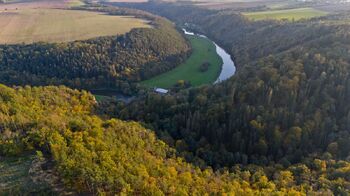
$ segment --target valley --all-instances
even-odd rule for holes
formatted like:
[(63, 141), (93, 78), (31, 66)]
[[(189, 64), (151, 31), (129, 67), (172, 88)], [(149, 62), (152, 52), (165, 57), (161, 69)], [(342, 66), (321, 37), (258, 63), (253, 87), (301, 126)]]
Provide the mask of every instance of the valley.
[(198, 35), (187, 31), (183, 29), (184, 32), (187, 36), (191, 43), (192, 49), (193, 50), (191, 56), (182, 64), (170, 71), (140, 83), (149, 87), (153, 87), (170, 88), (175, 86), (182, 82), (187, 83), (192, 87), (208, 84), (218, 83), (226, 80), (233, 76), (235, 72), (235, 68), (234, 64), (230, 55), (225, 52), (222, 48), (215, 43), (210, 40), (204, 35)]
[(200, 1), (162, 0), (60, 1), (16, 1), (0, 2), (0, 46), (0, 195), (202, 195), (302, 195), (350, 195), (350, 16), (347, 2), (316, 0), (307, 1), (289, 0), (230, 0)]

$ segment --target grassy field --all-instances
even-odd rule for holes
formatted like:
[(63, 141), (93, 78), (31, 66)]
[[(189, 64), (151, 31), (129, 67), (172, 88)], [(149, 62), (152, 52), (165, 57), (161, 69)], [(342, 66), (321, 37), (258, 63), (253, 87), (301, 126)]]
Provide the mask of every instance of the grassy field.
[[(140, 83), (149, 87), (158, 87), (167, 88), (171, 87), (175, 84), (180, 80), (190, 81), (192, 86), (200, 86), (198, 85), (213, 83), (217, 78), (221, 69), (222, 60), (217, 54), (215, 45), (208, 39), (191, 36), (188, 36), (191, 42), (193, 48), (193, 52), (191, 56), (187, 60), (187, 61), (170, 71)], [(200, 67), (204, 62), (209, 62), (210, 66), (206, 72), (201, 72)]]
[(99, 102), (110, 98), (111, 97), (100, 95), (94, 95), (95, 98), (97, 102)]
[(323, 16), (327, 15), (327, 12), (322, 11), (311, 8), (299, 8), (297, 9), (276, 10), (271, 11), (253, 12), (246, 12), (242, 13), (242, 14), (250, 19), (255, 20), (273, 19), (278, 20), (286, 19), (289, 20), (297, 20)]
[(0, 11), (0, 44), (31, 43), (40, 41), (47, 42), (64, 42), (78, 40), (82, 40), (100, 36), (106, 36), (110, 35), (123, 34), (129, 31), (133, 28), (148, 27), (147, 21), (125, 16), (112, 16), (101, 13), (84, 11), (40, 8), (24, 8), (4, 11)]
[(86, 4), (82, 1), (78, 0), (72, 0), (68, 1), (67, 5), (68, 3), (68, 7), (77, 7), (85, 5)]

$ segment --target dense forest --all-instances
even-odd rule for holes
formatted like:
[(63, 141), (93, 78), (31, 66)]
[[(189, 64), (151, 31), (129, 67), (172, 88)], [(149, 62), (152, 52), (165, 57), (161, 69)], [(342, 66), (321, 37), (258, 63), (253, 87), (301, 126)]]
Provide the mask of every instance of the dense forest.
[(189, 52), (189, 47), (186, 41), (174, 27), (172, 23), (160, 17), (145, 12), (130, 9), (95, 6), (89, 6), (85, 8), (79, 8), (84, 10), (105, 12), (112, 15), (130, 15), (147, 19), (153, 28), (146, 28), (134, 29), (130, 32), (124, 35), (96, 38), (89, 40), (69, 42), (70, 43), (37, 43), (26, 45), (22, 44), (12, 45), (0, 45), (0, 82), (9, 85), (59, 85), (63, 84), (71, 87), (83, 89), (110, 88), (118, 89), (128, 94), (134, 89), (134, 82), (139, 81), (169, 70), (184, 60)]
[[(120, 115), (156, 123), (160, 128), (174, 133), (175, 138), (190, 138), (186, 136), (180, 136), (183, 131), (193, 134), (194, 139), (198, 141), (203, 136), (220, 149), (222, 144), (227, 144), (226, 149), (232, 152), (244, 152), (258, 156), (267, 154), (276, 159), (281, 159), (287, 154), (294, 154), (295, 158), (289, 158), (293, 162), (298, 162), (303, 154), (294, 152), (298, 149), (307, 149), (311, 152), (324, 152), (329, 144), (339, 141), (339, 154), (333, 156), (346, 158), (350, 149), (346, 141), (349, 141), (348, 123), (349, 109), (346, 103), (349, 101), (348, 72), (350, 60), (348, 56), (349, 46), (350, 28), (349, 24), (338, 22), (350, 17), (346, 14), (296, 22), (280, 21), (268, 21), (256, 22), (247, 20), (238, 14), (227, 11), (215, 11), (186, 6), (177, 6), (173, 4), (151, 2), (140, 7), (153, 12), (161, 13), (170, 18), (206, 33), (228, 48), (238, 64), (238, 74), (230, 80), (219, 85), (188, 90), (175, 96), (163, 97), (150, 94), (148, 99), (144, 99), (121, 112)], [(280, 142), (272, 141), (266, 141), (278, 136), (288, 140), (287, 132), (301, 132), (299, 138), (307, 140), (292, 148), (287, 142), (282, 152)], [(255, 149), (253, 144), (258, 143), (266, 145), (266, 149), (261, 152)], [(164, 102), (164, 108), (159, 107), (155, 108), (154, 105), (162, 106), (158, 102)], [(136, 104), (145, 104), (146, 107), (140, 108)], [(243, 135), (247, 137), (247, 141), (241, 139)], [(188, 13), (188, 9), (194, 10)], [(166, 12), (161, 10), (172, 10)]]
[[(292, 52), (276, 57), (271, 56), (263, 59), (257, 64), (248, 65), (242, 68), (234, 79), (213, 87), (204, 87), (183, 92), (175, 96), (162, 96), (152, 93), (148, 94), (146, 98), (133, 103), (122, 110), (116, 110), (120, 117), (127, 119), (141, 120), (152, 124), (154, 128), (167, 131), (175, 141), (169, 142), (175, 145), (177, 140), (184, 140), (188, 149), (205, 160), (211, 165), (231, 165), (235, 163), (244, 163), (267, 164), (271, 161), (282, 162), (287, 166), (291, 163), (297, 163), (312, 153), (345, 159), (349, 156), (350, 149), (349, 140), (349, 110), (348, 103), (350, 90), (347, 86), (349, 81), (347, 71), (349, 64), (343, 59), (337, 61), (329, 60), (333, 56), (323, 56), (311, 49), (297, 49)], [(317, 68), (309, 67), (314, 64), (318, 64)], [(212, 155), (208, 150), (215, 151)], [(209, 144), (213, 145), (207, 149)]]
[[(19, 87), (15, 89), (0, 85), (0, 137), (0, 157), (19, 156), (34, 152), (37, 161), (32, 161), (41, 163), (39, 167), (42, 173), (53, 167), (54, 173), (59, 178), (70, 193), (91, 194), (162, 195), (186, 195), (231, 194), (246, 195), (295, 194), (328, 193), (332, 190), (340, 194), (343, 190), (343, 186), (350, 186), (344, 179), (348, 180), (350, 164), (344, 161), (324, 160), (317, 159), (310, 161), (310, 166), (302, 164), (285, 169), (281, 166), (275, 166), (281, 169), (267, 170), (254, 166), (248, 169), (242, 169), (238, 165), (228, 169), (223, 169), (215, 171), (209, 167), (202, 169), (185, 162), (182, 158), (176, 156), (176, 152), (162, 141), (158, 139), (152, 131), (146, 129), (136, 122), (125, 122), (115, 119), (105, 119), (94, 115), (95, 108), (99, 107), (91, 94), (63, 87)], [(16, 187), (21, 191), (21, 186), (8, 188), (5, 183), (0, 192), (6, 194), (17, 194)], [(55, 183), (50, 183), (49, 179), (39, 179), (47, 180), (55, 194)], [(35, 187), (26, 187), (27, 190)]]
[[(181, 156), (199, 166), (211, 165), (215, 168), (229, 167), (238, 163), (245, 165), (254, 164), (269, 168), (276, 168), (276, 164), (286, 168), (301, 164), (309, 165), (310, 160), (320, 159), (324, 161), (339, 160), (349, 163), (350, 159), (349, 104), (350, 99), (349, 76), (350, 72), (349, 45), (349, 25), (343, 20), (349, 18), (348, 13), (307, 20), (295, 21), (250, 21), (236, 12), (208, 10), (175, 4), (151, 2), (138, 7), (152, 12), (156, 12), (192, 29), (205, 34), (220, 43), (233, 55), (238, 65), (238, 72), (232, 79), (217, 85), (186, 90), (174, 95), (163, 96), (148, 92), (145, 97), (125, 106), (120, 104), (103, 112), (115, 115), (123, 119), (131, 119), (145, 122), (150, 128), (155, 129), (159, 137), (168, 144), (176, 148)], [(347, 182), (342, 185), (344, 194), (349, 192), (348, 179), (344, 178)]]

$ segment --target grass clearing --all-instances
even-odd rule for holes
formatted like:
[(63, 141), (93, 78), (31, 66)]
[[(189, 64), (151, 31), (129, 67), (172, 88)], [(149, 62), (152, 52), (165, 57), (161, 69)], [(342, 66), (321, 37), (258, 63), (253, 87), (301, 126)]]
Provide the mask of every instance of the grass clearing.
[[(217, 78), (221, 70), (222, 60), (216, 52), (216, 48), (214, 44), (208, 39), (195, 36), (187, 36), (191, 43), (193, 50), (192, 55), (182, 64), (170, 71), (144, 81), (140, 83), (144, 85), (150, 87), (156, 87), (167, 88), (171, 87), (175, 84), (180, 80), (184, 80), (190, 82), (192, 86), (198, 86), (204, 84), (209, 84), (214, 82)], [(210, 65), (207, 71), (203, 72), (200, 71), (200, 66), (207, 61)]]
[(94, 95), (96, 94), (93, 95), (98, 103), (99, 102), (106, 100), (111, 99), (111, 97), (102, 95)]
[(313, 8), (298, 8), (296, 9), (276, 10), (269, 11), (255, 12), (243, 12), (242, 14), (252, 20), (262, 20), (269, 19), (280, 20), (284, 19), (291, 20), (295, 20), (306, 19), (310, 18), (323, 16), (327, 15), (327, 12), (319, 10), (317, 10)]
[(24, 9), (0, 11), (0, 38), (0, 44), (11, 44), (40, 42), (65, 42), (79, 40), (83, 40), (101, 36), (107, 36), (120, 34), (124, 34), (134, 28), (141, 28), (150, 27), (145, 20), (135, 18), (126, 16), (113, 16), (102, 13), (87, 11), (56, 9), (49, 9), (43, 8), (34, 9)]

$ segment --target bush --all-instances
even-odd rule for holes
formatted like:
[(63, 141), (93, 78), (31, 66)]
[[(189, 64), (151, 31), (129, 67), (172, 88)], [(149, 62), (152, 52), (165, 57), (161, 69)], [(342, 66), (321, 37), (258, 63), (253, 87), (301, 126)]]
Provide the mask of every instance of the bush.
[(202, 64), (199, 69), (201, 71), (199, 72), (204, 72), (208, 71), (208, 69), (210, 65), (210, 63), (206, 62)]

